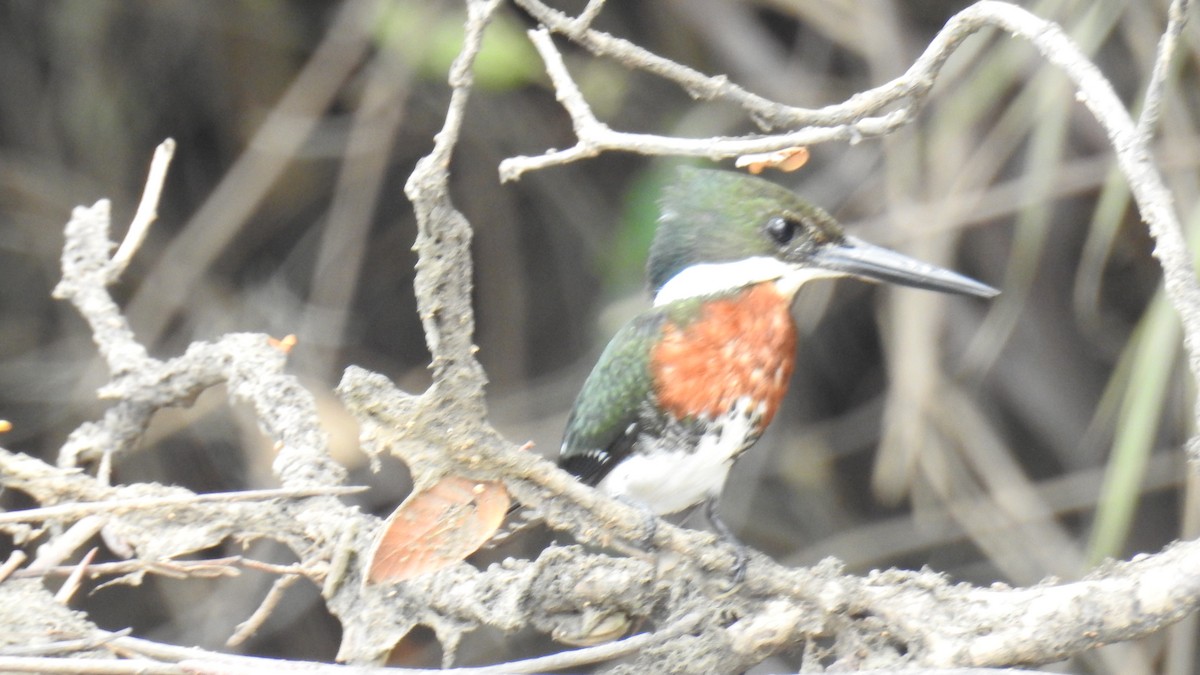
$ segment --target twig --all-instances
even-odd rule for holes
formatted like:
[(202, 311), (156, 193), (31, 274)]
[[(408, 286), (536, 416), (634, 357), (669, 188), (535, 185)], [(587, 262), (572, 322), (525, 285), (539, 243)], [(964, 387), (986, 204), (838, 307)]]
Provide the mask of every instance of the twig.
[(257, 609), (244, 621), (238, 624), (234, 633), (226, 640), (226, 646), (233, 647), (239, 646), (254, 635), (275, 609), (282, 598), (284, 591), (299, 579), (300, 575), (286, 575), (276, 579)]
[(128, 306), (129, 315), (138, 318), (139, 332), (150, 345), (158, 340), (206, 274), (239, 233), (243, 231), (255, 210), (295, 159), (330, 105), (363, 62), (363, 56), (375, 46), (374, 22), (385, 3), (378, 0), (352, 0), (331, 6), (327, 30), (286, 90), (282, 91), (241, 152), (203, 203), (164, 250), (161, 257), (149, 271)]
[(328, 487), (264, 489), (235, 492), (191, 494), (185, 496), (120, 499), (86, 503), (72, 503), (0, 513), (0, 524), (38, 522), (55, 519), (65, 519), (93, 513), (120, 513), (169, 506), (184, 506), (203, 503), (224, 503), (281, 499), (300, 499), (319, 496), (343, 495), (360, 493), (370, 489), (363, 486), (332, 486)]
[(8, 657), (15, 656), (55, 655), (83, 651), (88, 651), (105, 645), (116, 639), (128, 636), (133, 630), (127, 628), (110, 633), (104, 633), (91, 637), (79, 639), (26, 645), (9, 645), (0, 650), (0, 655)]
[[(471, 68), (482, 44), (484, 29), (501, 0), (468, 0), (468, 17), (463, 48), (453, 62), (448, 79), (453, 89), (442, 128), (435, 137), (434, 149), (420, 160), (405, 185), (406, 196), (413, 202), (418, 224), (418, 236), (414, 248), (420, 256), (414, 282), (418, 306), (433, 360), (432, 367), (435, 385), (426, 393), (429, 399), (436, 398), (455, 407), (454, 416), (465, 415), (467, 425), (478, 428), (485, 418), (483, 395), (484, 372), (474, 355), (474, 317), (471, 305), (470, 245), (472, 234), (469, 223), (453, 206), (449, 196), (449, 165), (452, 152), (458, 138), (472, 82)], [(446, 391), (452, 377), (455, 387)]]
[(3, 565), (0, 565), (0, 583), (11, 576), (29, 557), (21, 549), (11, 551), (10, 555)]
[[(528, 659), (481, 667), (451, 668), (434, 671), (404, 668), (403, 673), (444, 673), (448, 675), (480, 675), (487, 673), (531, 674), (569, 670), (626, 656), (692, 629), (700, 617), (688, 616), (658, 632), (634, 635), (611, 643)], [(386, 675), (399, 672), (395, 669), (340, 665), (323, 665), (219, 654), (192, 648), (174, 647), (133, 638), (119, 641), (120, 645), (141, 656), (169, 660), (178, 660), (180, 664), (204, 673), (208, 667), (215, 672), (263, 672), (267, 668), (287, 672), (297, 671), (338, 675)]]
[(157, 147), (154, 153), (144, 191), (137, 210), (126, 235), (120, 246), (112, 258), (109, 270), (109, 280), (114, 283), (127, 267), (133, 256), (140, 247), (152, 223), (157, 219), (157, 210), (166, 176), (167, 170), (173, 157), (176, 147), (175, 140), (168, 138)]
[(728, 101), (740, 106), (763, 128), (804, 127), (781, 135), (728, 138), (684, 139), (610, 131), (590, 134), (586, 142), (567, 151), (552, 151), (536, 157), (513, 157), (500, 163), (502, 181), (517, 179), (523, 172), (589, 157), (592, 146), (648, 154), (699, 156), (715, 159), (839, 140), (854, 143), (868, 137), (883, 135), (910, 121), (935, 81), (942, 65), (964, 37), (987, 25), (968, 14), (972, 7), (953, 17), (906, 73), (887, 83), (858, 94), (844, 102), (813, 110), (786, 106), (751, 93), (722, 76), (710, 77), (657, 55), (627, 41), (593, 29), (579, 32), (574, 19), (535, 0), (516, 0), (519, 5), (550, 30), (567, 35), (598, 56), (607, 56), (626, 66), (647, 71), (677, 83), (696, 99)]
[(541, 155), (511, 157), (500, 162), (499, 171), (502, 182), (516, 180), (524, 173), (596, 156), (604, 151), (622, 151), (648, 155), (693, 156), (714, 159), (768, 152), (838, 140), (856, 141), (864, 137), (882, 135), (908, 121), (912, 111), (902, 108), (875, 117), (857, 120), (852, 124), (842, 124), (825, 127), (809, 127), (788, 133), (770, 136), (718, 137), (691, 139), (614, 131), (596, 119), (570, 75), (547, 30), (543, 28), (528, 32), (532, 42), (543, 59), (559, 100), (572, 118), (577, 144), (566, 150), (549, 151)]
[(325, 576), (325, 572), (313, 569), (297, 564), (281, 565), (253, 559), (243, 558), (239, 556), (233, 558), (236, 563), (250, 570), (279, 575), (301, 575), (318, 581)]
[(622, 657), (644, 649), (651, 644), (659, 643), (693, 629), (700, 621), (698, 616), (689, 615), (658, 631), (651, 633), (638, 634), (610, 643), (553, 654), (547, 656), (495, 665), (496, 672), (511, 673), (542, 673), (574, 669)]
[(111, 282), (109, 254), (112, 244), (109, 238), (111, 203), (103, 198), (90, 207), (75, 207), (65, 230), (65, 241), (61, 259), (63, 277), (53, 291), (53, 297), (71, 301), (89, 324), (93, 338), (111, 373), (116, 376), (138, 372), (153, 362), (146, 350), (137, 340), (128, 322), (105, 287)]
[[(323, 577), (324, 573), (299, 564), (279, 565), (236, 556), (219, 558), (198, 560), (147, 560), (139, 559), (93, 564), (88, 567), (87, 574), (91, 578), (109, 575), (121, 575), (142, 571), (175, 578), (236, 576), (242, 568), (277, 575), (299, 575), (318, 581)], [(68, 575), (76, 568), (72, 565), (33, 569), (17, 570), (12, 578), (35, 578)]]
[(515, 0), (516, 4), (553, 32), (566, 35), (597, 56), (608, 57), (626, 67), (646, 71), (676, 83), (695, 98), (705, 100), (723, 100), (742, 107), (755, 120), (766, 128), (807, 125), (833, 126), (851, 123), (906, 96), (908, 91), (906, 82), (901, 77), (885, 85), (859, 94), (844, 103), (815, 110), (790, 107), (752, 93), (723, 76), (710, 77), (693, 69), (657, 55), (635, 44), (594, 29), (578, 32), (575, 18), (549, 7), (539, 0)]
[[(555, 87), (557, 97), (572, 119), (577, 143), (569, 149), (549, 151), (539, 156), (519, 156), (506, 159), (500, 163), (499, 171), (502, 182), (515, 180), (528, 171), (546, 168), (596, 156), (605, 151), (623, 151), (649, 155), (696, 156), (714, 159), (774, 151), (784, 148), (850, 138), (855, 135), (846, 127), (814, 128), (770, 137), (719, 137), (700, 139), (683, 139), (650, 134), (631, 133), (615, 131), (597, 120), (570, 75), (547, 30), (543, 28), (529, 31), (530, 38), (545, 63), (547, 72)], [(901, 124), (906, 114), (902, 110), (884, 115), (879, 121), (887, 128)], [(875, 130), (875, 122), (860, 121), (858, 135), (882, 133), (883, 129)]]
[(65, 605), (69, 604), (70, 600), (79, 589), (84, 574), (90, 564), (99, 552), (99, 547), (93, 547), (80, 561), (74, 568), (54, 597), (55, 601)]
[(102, 484), (107, 485), (111, 485), (113, 462), (113, 457), (116, 449), (110, 447), (105, 447), (101, 449), (96, 474), (98, 481)]
[(590, 28), (591, 24), (603, 9), (606, 0), (588, 0), (588, 3), (578, 16), (573, 21), (571, 29), (574, 34), (578, 34)]
[[(99, 532), (107, 521), (105, 517), (91, 515), (83, 518), (76, 522), (65, 532), (47, 544), (39, 548), (37, 557), (27, 568), (26, 572), (37, 573), (56, 566), (69, 557), (85, 543)], [(71, 565), (69, 569), (74, 570), (77, 566)]]
[(145, 660), (113, 660), (109, 661), (91, 658), (71, 658), (11, 657), (0, 656), (0, 672), (19, 673), (50, 673), (62, 675), (190, 675), (191, 671), (181, 665), (167, 664)]
[(1168, 10), (1168, 27), (1160, 38), (1149, 84), (1147, 86), (1141, 114), (1137, 122), (1136, 138), (1139, 144), (1148, 148), (1153, 140), (1154, 131), (1161, 113), (1161, 106), (1165, 89), (1165, 85), (1173, 54), (1187, 19), (1190, 0), (1173, 0)]

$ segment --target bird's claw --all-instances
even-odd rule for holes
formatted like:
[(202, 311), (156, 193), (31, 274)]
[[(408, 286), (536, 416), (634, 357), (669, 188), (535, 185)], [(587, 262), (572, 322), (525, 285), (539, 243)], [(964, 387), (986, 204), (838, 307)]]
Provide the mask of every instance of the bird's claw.
[(732, 593), (745, 580), (749, 561), (748, 547), (738, 539), (720, 517), (717, 512), (717, 498), (710, 498), (705, 504), (705, 514), (720, 539), (731, 546), (734, 550), (734, 563), (732, 569), (732, 585), (724, 594)]
[(646, 550), (652, 550), (656, 548), (655, 542), (658, 530), (658, 516), (647, 510), (643, 512), (645, 516), (642, 527), (643, 533), (641, 537), (641, 546)]

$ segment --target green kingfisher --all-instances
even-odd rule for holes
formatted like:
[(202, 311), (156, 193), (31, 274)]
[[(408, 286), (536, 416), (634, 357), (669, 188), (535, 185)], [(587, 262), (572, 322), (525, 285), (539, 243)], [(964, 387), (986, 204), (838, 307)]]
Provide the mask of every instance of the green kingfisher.
[(677, 513), (706, 501), (711, 523), (727, 538), (728, 531), (715, 516), (715, 504), (734, 461), (758, 439), (781, 405), (794, 365), (798, 337), (790, 306), (800, 287), (811, 280), (846, 276), (984, 298), (999, 294), (996, 289), (961, 275), (849, 236), (832, 216), (772, 182), (738, 173), (685, 168), (662, 196), (660, 218), (647, 265), (653, 307), (636, 316), (613, 337), (583, 385), (569, 416), (558, 465), (606, 494), (639, 505), (659, 516)]

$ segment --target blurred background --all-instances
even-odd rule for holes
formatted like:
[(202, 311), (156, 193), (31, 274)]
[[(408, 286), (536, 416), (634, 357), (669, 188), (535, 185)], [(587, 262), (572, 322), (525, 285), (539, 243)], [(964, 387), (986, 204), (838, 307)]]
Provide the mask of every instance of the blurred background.
[[(1067, 83), (1025, 43), (987, 32), (966, 41), (951, 59), (916, 123), (885, 139), (814, 147), (806, 168), (770, 177), (830, 210), (856, 235), (950, 267), (1004, 290), (992, 303), (847, 282), (812, 284), (794, 308), (802, 335), (793, 387), (771, 430), (736, 467), (722, 502), (723, 515), (745, 541), (790, 566), (838, 556), (855, 574), (889, 566), (934, 568), (969, 583), (1032, 584), (1049, 576), (1076, 579), (1103, 559), (1154, 550), (1197, 531), (1194, 476), (1182, 461), (1194, 397), (1148, 235), (1115, 168), (1107, 140)], [(414, 221), (402, 184), (441, 126), (448, 98), (446, 71), (461, 42), (462, 4), (421, 0), (190, 2), (179, 0), (11, 1), (0, 4), (0, 417), (14, 423), (2, 445), (52, 461), (69, 432), (105, 409), (94, 393), (107, 377), (84, 324), (69, 305), (52, 300), (64, 225), (73, 206), (111, 198), (117, 241), (134, 213), (154, 146), (169, 136), (179, 143), (155, 226), (115, 291), (141, 340), (160, 358), (233, 330), (299, 336), (290, 364), (320, 401), (340, 460), (372, 491), (358, 498), (364, 509), (386, 515), (408, 492), (407, 473), (397, 461), (373, 475), (355, 444), (356, 428), (331, 393), (345, 365), (355, 364), (384, 373), (412, 392), (428, 384), (426, 349), (412, 294)], [(511, 5), (490, 26), (452, 170), (455, 201), (475, 227), (477, 336), (495, 423), (512, 440), (553, 456), (572, 399), (609, 336), (647, 303), (643, 270), (660, 188), (676, 162), (616, 153), (498, 183), (497, 164), (506, 157), (570, 146), (575, 138), (524, 32), (534, 24)], [(900, 75), (962, 2), (814, 0), (611, 0), (594, 26), (786, 104), (820, 108)], [(170, 482), (205, 492), (272, 486), (270, 447), (249, 416), (214, 389), (188, 409), (160, 412), (139, 451), (117, 458), (115, 480)], [(251, 573), (221, 581), (153, 578), (140, 587), (114, 586), (79, 595), (75, 605), (107, 629), (132, 626), (137, 636), (216, 649), (255, 608), (272, 580)], [(619, 130), (697, 137), (758, 131), (734, 106), (693, 101), (679, 87), (578, 50), (560, 39), (570, 69), (599, 118)], [(1020, 4), (1063, 25), (1135, 110), (1146, 85), (1167, 2), (1045, 0)], [(1191, 24), (1174, 63), (1155, 154), (1188, 228), (1197, 224), (1200, 32)], [(331, 660), (341, 636), (314, 589), (300, 584), (243, 652)], [(1146, 641), (1109, 647), (1058, 668), (1095, 673), (1194, 673), (1197, 626), (1189, 621)], [(539, 638), (480, 632), (460, 652), (466, 665), (553, 649)], [(438, 646), (419, 636), (396, 653), (397, 664), (435, 665)], [(288, 551), (260, 542), (248, 554), (287, 563)], [(779, 657), (761, 672), (795, 669), (799, 661)], [(560, 0), (552, 5), (576, 14), (584, 2)]]

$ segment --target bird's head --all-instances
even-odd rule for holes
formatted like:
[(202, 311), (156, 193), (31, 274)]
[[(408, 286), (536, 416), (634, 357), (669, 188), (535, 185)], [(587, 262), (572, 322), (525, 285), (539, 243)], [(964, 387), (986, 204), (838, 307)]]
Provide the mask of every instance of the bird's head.
[(715, 294), (762, 282), (775, 280), (783, 291), (793, 293), (805, 282), (817, 278), (853, 276), (876, 282), (886, 282), (949, 293), (991, 298), (1000, 291), (967, 277), (846, 235), (835, 218), (784, 188), (762, 179), (734, 172), (682, 168), (677, 181), (663, 192), (660, 219), (648, 262), (649, 283), (657, 305), (684, 298)]

